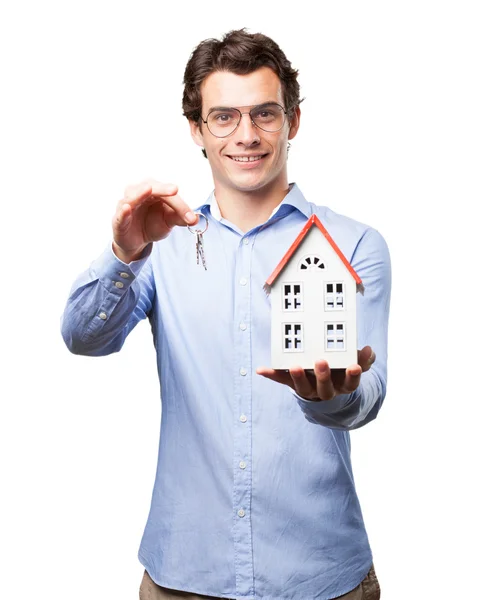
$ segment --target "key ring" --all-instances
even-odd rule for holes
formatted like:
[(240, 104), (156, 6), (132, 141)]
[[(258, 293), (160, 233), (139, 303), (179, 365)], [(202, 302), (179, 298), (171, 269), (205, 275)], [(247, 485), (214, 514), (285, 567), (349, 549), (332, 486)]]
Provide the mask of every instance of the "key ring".
[(187, 225), (188, 230), (192, 233), (197, 235), (201, 235), (207, 231), (209, 223), (207, 218), (203, 213), (199, 212), (195, 213), (196, 214), (205, 219), (206, 225), (204, 229), (202, 230), (196, 229), (198, 228), (192, 229), (192, 226)]

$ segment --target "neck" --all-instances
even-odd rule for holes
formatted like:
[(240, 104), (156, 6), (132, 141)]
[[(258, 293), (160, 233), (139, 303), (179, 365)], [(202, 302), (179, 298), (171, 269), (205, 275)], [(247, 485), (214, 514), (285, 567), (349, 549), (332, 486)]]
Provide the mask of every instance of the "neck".
[(238, 227), (241, 231), (246, 232), (263, 223), (268, 219), (272, 212), (282, 201), (289, 191), (289, 187), (287, 181), (287, 177), (282, 182), (263, 187), (258, 190), (246, 191), (227, 189), (216, 183), (215, 188), (215, 197), (219, 207), (222, 217), (226, 219)]

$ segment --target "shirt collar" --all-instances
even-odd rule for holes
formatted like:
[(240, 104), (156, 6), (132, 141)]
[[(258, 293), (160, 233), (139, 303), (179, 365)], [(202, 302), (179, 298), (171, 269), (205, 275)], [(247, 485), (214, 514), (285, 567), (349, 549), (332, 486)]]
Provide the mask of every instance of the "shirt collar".
[[(282, 208), (292, 206), (301, 212), (305, 217), (309, 218), (312, 213), (312, 208), (303, 195), (297, 184), (293, 182), (289, 186), (289, 191), (282, 201), (272, 212), (268, 219), (269, 220), (281, 210), (279, 209), (286, 210)], [(194, 210), (198, 211), (208, 206), (212, 217), (221, 222), (222, 218), (219, 207), (213, 190), (205, 203)]]

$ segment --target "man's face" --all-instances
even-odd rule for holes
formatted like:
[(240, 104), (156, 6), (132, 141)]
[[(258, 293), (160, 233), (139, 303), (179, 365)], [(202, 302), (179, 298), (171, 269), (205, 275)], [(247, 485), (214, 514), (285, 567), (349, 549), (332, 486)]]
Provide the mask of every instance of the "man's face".
[[(197, 123), (190, 122), (192, 136), (196, 143), (205, 148), (209, 159), (216, 188), (248, 192), (260, 190), (266, 186), (277, 185), (287, 188), (286, 160), (288, 140), (295, 136), (299, 126), (300, 110), (297, 106), (291, 123), (287, 118), (282, 128), (275, 132), (266, 132), (253, 124), (248, 114), (243, 114), (238, 128), (229, 136), (222, 138), (215, 137), (203, 122), (201, 129)], [(274, 101), (284, 107), (284, 101), (280, 80), (273, 70), (267, 67), (263, 67), (247, 75), (237, 75), (231, 72), (214, 72), (204, 80), (201, 87), (202, 99), (202, 116), (205, 120), (212, 107), (242, 107), (241, 112), (249, 111), (250, 107)], [(234, 160), (239, 157), (261, 157), (257, 160), (247, 162)]]

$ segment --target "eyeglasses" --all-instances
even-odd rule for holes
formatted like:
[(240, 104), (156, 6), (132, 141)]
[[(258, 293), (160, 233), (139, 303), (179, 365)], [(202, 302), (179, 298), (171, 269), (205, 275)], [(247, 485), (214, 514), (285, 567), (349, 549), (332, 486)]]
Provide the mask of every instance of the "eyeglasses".
[[(276, 103), (265, 103), (260, 105), (240, 107), (236, 108), (232, 107), (215, 107), (211, 109), (205, 121), (200, 115), (201, 120), (206, 123), (209, 130), (215, 137), (222, 138), (229, 136), (238, 128), (243, 114), (249, 114), (253, 124), (264, 131), (272, 133), (281, 130), (286, 120), (286, 111), (282, 106)], [(245, 113), (241, 111), (245, 108), (251, 109)]]

